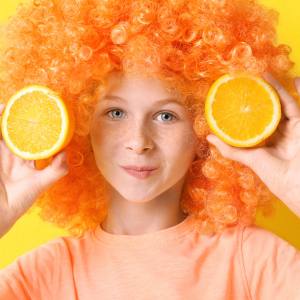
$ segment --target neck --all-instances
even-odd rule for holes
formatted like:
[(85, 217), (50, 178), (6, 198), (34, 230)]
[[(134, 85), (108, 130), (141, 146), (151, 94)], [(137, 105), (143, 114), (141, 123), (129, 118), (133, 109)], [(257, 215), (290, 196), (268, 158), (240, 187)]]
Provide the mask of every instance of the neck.
[(110, 193), (107, 216), (100, 226), (106, 231), (113, 234), (136, 235), (153, 232), (173, 226), (174, 226), (183, 221), (188, 216), (180, 209), (180, 200), (185, 177), (171, 188), (150, 201), (144, 202), (135, 202), (126, 200), (118, 193), (112, 189)]

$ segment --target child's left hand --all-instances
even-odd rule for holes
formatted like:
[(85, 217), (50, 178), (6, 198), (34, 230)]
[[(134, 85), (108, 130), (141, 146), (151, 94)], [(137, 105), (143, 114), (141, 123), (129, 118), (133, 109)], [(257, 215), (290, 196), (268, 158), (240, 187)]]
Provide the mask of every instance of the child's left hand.
[[(264, 73), (263, 78), (276, 89), (280, 97), (282, 106), (282, 119), (276, 131), (266, 146), (250, 149), (233, 147), (224, 142), (214, 135), (208, 135), (207, 140), (217, 147), (217, 148), (224, 157), (237, 161), (251, 168), (262, 180), (273, 194), (281, 200), (300, 218), (300, 124), (300, 107), (298, 103), (270, 73)], [(295, 78), (295, 86), (300, 97), (300, 78)]]

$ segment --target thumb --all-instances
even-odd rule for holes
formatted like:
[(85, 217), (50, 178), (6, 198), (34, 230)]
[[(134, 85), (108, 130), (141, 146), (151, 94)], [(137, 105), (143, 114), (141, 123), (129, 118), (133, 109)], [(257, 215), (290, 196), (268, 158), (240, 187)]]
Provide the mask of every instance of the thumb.
[(297, 91), (300, 97), (300, 77), (297, 77), (295, 80), (295, 86)]
[(5, 107), (5, 104), (4, 103), (0, 103), (0, 113), (1, 115)]
[(51, 164), (41, 171), (40, 176), (40, 181), (43, 186), (47, 186), (51, 185), (58, 180), (64, 176), (67, 175), (69, 170), (67, 162), (67, 155), (65, 151), (61, 151), (53, 157), (53, 159), (51, 162)]
[(268, 187), (270, 191), (276, 194), (278, 179), (284, 178), (288, 170), (288, 165), (282, 160), (274, 156), (264, 147), (252, 149), (242, 149), (230, 146), (221, 140), (217, 137), (213, 135), (207, 136), (207, 140), (211, 143), (216, 146), (223, 156), (228, 158), (239, 162), (251, 168), (260, 178)]
[(258, 157), (263, 155), (262, 152), (265, 151), (261, 148), (249, 149), (234, 147), (224, 142), (219, 138), (213, 134), (209, 134), (206, 138), (210, 143), (217, 147), (217, 148), (224, 157), (233, 160), (237, 161), (252, 168), (257, 164), (257, 160), (260, 158)]

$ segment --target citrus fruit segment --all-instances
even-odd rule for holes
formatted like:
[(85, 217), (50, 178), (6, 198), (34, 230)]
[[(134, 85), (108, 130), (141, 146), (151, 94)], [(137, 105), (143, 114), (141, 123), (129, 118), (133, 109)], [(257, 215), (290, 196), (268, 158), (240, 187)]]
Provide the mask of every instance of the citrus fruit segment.
[(254, 146), (260, 143), (270, 136), (276, 130), (281, 118), (281, 106), (279, 97), (276, 91), (265, 81), (262, 78), (243, 73), (234, 75), (226, 74), (217, 79), (210, 88), (207, 95), (205, 105), (205, 117), (212, 132), (225, 142), (233, 146), (240, 147), (249, 147)]
[(70, 141), (73, 135), (75, 125), (73, 113), (68, 104), (64, 102), (58, 94), (47, 87), (39, 85), (31, 85), (25, 87), (14, 94), (8, 101), (2, 116), (1, 125), (2, 136), (5, 141), (8, 148), (16, 155), (27, 160), (35, 160), (51, 158), (55, 154), (65, 147)]

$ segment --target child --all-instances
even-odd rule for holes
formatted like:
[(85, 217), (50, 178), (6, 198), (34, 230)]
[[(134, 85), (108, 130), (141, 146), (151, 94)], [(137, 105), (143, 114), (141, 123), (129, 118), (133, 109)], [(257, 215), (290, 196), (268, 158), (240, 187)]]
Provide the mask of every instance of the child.
[[(69, 230), (74, 236), (57, 238), (25, 254), (0, 272), (0, 299), (268, 299), (299, 299), (300, 255), (296, 249), (275, 235), (252, 225), (257, 207), (269, 212), (275, 194), (300, 216), (296, 197), (300, 192), (296, 179), (299, 172), (299, 146), (294, 143), (299, 133), (300, 108), (290, 94), (265, 70), (270, 70), (287, 83), (291, 81), (287, 73), (292, 65), (288, 57), (290, 49), (284, 45), (274, 46), (276, 13), (259, 5), (254, 1), (139, 1), (40, 0), (22, 7), (6, 28), (7, 42), (1, 61), (4, 72), (1, 82), (1, 99), (9, 99), (9, 95), (25, 85), (35, 83), (46, 85), (61, 93), (74, 109), (77, 123), (73, 139), (64, 151), (56, 155), (50, 166), (42, 170), (35, 169), (34, 162), (22, 160), (10, 153), (4, 142), (0, 142), (1, 157), (0, 230), (2, 236), (36, 202), (43, 218)], [(281, 129), (268, 146), (254, 150), (234, 148), (208, 136), (211, 146), (206, 139), (209, 132), (203, 113), (203, 102), (209, 85), (223, 73), (241, 71), (263, 76), (279, 91), (285, 115)], [(300, 84), (295, 82), (300, 95)]]

